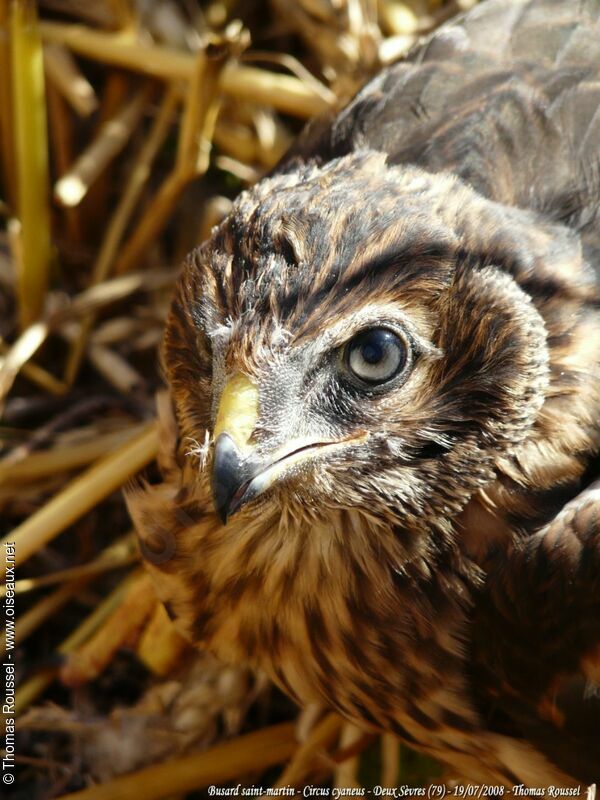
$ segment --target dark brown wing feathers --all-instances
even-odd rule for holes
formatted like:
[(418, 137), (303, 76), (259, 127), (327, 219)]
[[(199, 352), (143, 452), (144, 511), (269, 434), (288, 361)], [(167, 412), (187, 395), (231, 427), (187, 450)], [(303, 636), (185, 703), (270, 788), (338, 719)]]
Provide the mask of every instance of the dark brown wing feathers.
[(367, 147), (388, 153), (390, 163), (414, 163), (432, 172), (449, 170), (465, 179), (485, 196), (511, 205), (543, 211), (547, 218), (571, 222), (582, 233), (585, 246), (600, 248), (600, 228), (596, 219), (600, 189), (600, 5), (598, 0), (579, 2), (548, 0), (520, 3), (492, 0), (441, 29), (405, 61), (386, 69), (365, 87), (333, 123), (314, 124), (295, 145), (290, 156), (323, 161)]
[(568, 504), (553, 522), (509, 554), (496, 559), (476, 605), (470, 644), (473, 684), (482, 714), (492, 729), (526, 738), (531, 741), (565, 771), (590, 782), (597, 780), (600, 768), (600, 587), (600, 481), (596, 481)]

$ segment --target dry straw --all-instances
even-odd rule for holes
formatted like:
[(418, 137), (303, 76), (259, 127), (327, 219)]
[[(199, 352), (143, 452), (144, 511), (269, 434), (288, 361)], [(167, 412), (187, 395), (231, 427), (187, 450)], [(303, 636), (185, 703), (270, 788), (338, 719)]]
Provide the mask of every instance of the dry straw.
[(16, 200), (20, 225), (19, 233), (21, 258), (17, 264), (19, 309), (22, 327), (29, 324), (41, 314), (48, 285), (51, 254), (49, 199), (48, 154), (42, 45), (36, 18), (35, 5), (27, 0), (16, 0), (12, 5), (10, 28), (12, 58), (10, 73), (12, 77), (12, 118), (14, 114), (14, 144), (16, 156)]
[(87, 471), (67, 485), (62, 491), (20, 525), (8, 534), (0, 543), (0, 547), (13, 542), (16, 551), (15, 562), (17, 566), (21, 565), (41, 548), (111, 493), (118, 489), (130, 478), (155, 458), (158, 442), (156, 425), (152, 423), (132, 440), (98, 462)]

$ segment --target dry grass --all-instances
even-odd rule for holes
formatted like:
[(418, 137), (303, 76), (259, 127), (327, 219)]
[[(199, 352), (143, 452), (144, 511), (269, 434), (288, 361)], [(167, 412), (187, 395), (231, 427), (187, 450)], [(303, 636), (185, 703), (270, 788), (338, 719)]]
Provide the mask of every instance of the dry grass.
[(16, 547), (17, 642), (20, 782), (27, 797), (54, 797), (67, 792), (80, 799), (181, 796), (215, 782), (298, 787), (308, 780), (356, 787), (362, 783), (426, 782), (433, 766), (403, 751), (390, 736), (375, 740), (332, 716), (312, 720), (310, 709), (292, 726), (296, 711), (258, 676), (217, 664), (206, 655), (194, 656), (172, 629), (137, 566), (132, 534), (119, 492), (125, 482), (156, 459), (154, 397), (161, 384), (156, 355), (172, 286), (181, 260), (227, 212), (234, 195), (277, 163), (306, 119), (342, 105), (378, 68), (402, 55), (419, 37), (473, 0), (213, 0), (96, 0), (0, 0), (0, 509), (0, 534)]

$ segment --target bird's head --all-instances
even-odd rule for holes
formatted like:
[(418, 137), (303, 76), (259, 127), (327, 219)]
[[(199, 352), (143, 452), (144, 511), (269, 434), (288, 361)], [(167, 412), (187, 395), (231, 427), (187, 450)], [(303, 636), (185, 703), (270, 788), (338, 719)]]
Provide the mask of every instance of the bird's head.
[(382, 155), (367, 152), (344, 157), (324, 167), (309, 166), (265, 180), (238, 198), (230, 215), (186, 264), (169, 317), (163, 356), (183, 437), (202, 442), (207, 430), (211, 441), (208, 463), (215, 505), (223, 521), (240, 511), (261, 515), (267, 507), (291, 505), (312, 509), (355, 508), (402, 523), (456, 515), (476, 489), (490, 480), (496, 461), (526, 437), (544, 400), (548, 370), (545, 327), (538, 312), (511, 272), (519, 248), (514, 219), (451, 177), (427, 174), (413, 167), (389, 167)]

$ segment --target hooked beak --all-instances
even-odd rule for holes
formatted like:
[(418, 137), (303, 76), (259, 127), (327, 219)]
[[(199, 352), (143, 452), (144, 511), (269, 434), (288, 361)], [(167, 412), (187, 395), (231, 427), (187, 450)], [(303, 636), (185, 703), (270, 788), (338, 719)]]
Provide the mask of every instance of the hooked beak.
[(227, 380), (221, 396), (214, 431), (215, 445), (212, 478), (212, 490), (215, 507), (223, 523), (227, 521), (228, 516), (240, 507), (241, 503), (240, 491), (252, 478), (256, 470), (256, 462), (252, 459), (253, 448), (249, 441), (258, 418), (258, 388), (242, 373), (236, 373)]
[(312, 458), (317, 450), (342, 448), (350, 443), (363, 441), (368, 437), (366, 433), (339, 441), (294, 440), (279, 448), (267, 459), (258, 459), (252, 445), (249, 441), (258, 417), (258, 390), (247, 377), (238, 373), (228, 379), (222, 394), (214, 432), (215, 442), (212, 477), (212, 490), (215, 507), (223, 524), (243, 506), (263, 493), (294, 465)]
[(215, 443), (212, 478), (212, 490), (215, 507), (223, 524), (227, 522), (228, 517), (237, 511), (243, 503), (250, 500), (249, 491), (250, 485), (255, 477), (256, 467), (251, 457), (245, 459), (228, 433), (221, 433)]

